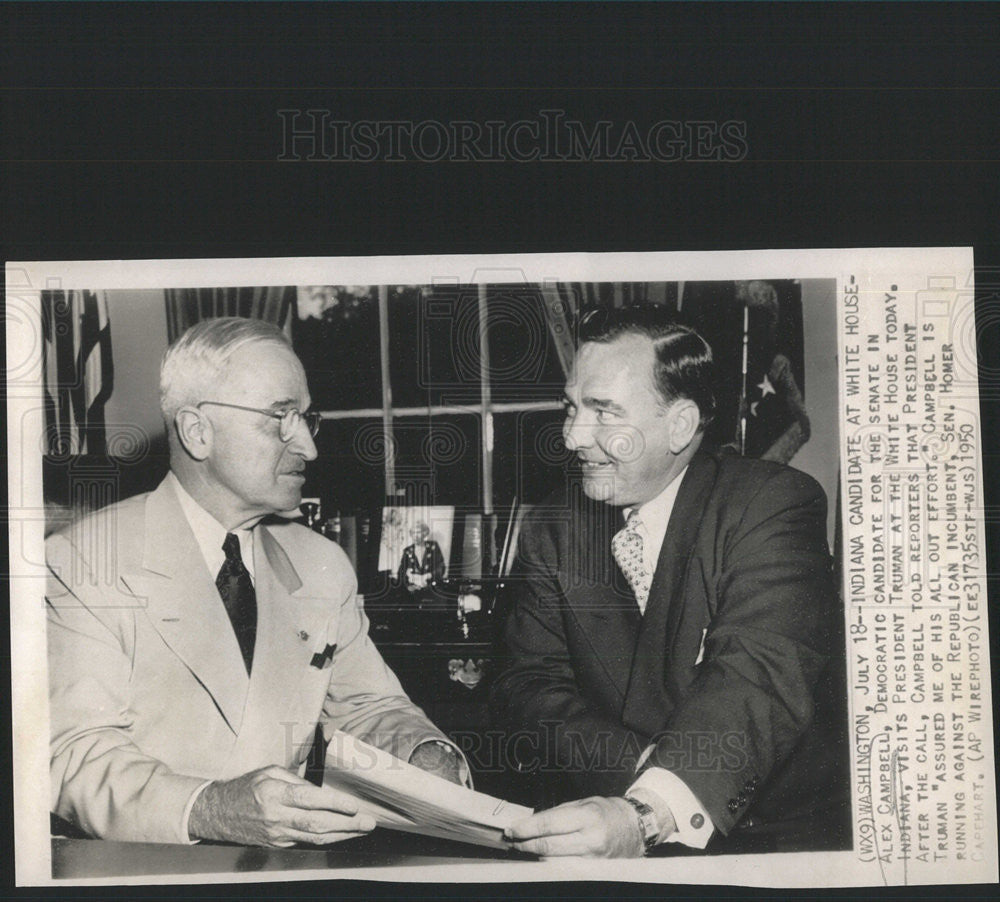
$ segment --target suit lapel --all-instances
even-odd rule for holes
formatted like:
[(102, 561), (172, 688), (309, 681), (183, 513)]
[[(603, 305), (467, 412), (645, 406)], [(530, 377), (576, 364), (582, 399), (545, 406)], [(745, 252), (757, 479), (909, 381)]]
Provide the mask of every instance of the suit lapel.
[(670, 664), (668, 659), (684, 610), (684, 583), (705, 507), (715, 479), (715, 465), (708, 455), (698, 452), (692, 459), (678, 492), (661, 548), (637, 642), (634, 671), (629, 684), (626, 711), (641, 719), (662, 705), (665, 672)]
[(574, 579), (566, 594), (567, 602), (593, 654), (623, 704), (625, 700), (640, 622), (640, 617), (633, 593), (611, 555), (611, 539), (621, 524), (621, 510), (602, 503), (584, 499), (578, 502), (583, 507), (573, 512), (568, 539), (569, 552), (573, 557), (571, 570)]
[(305, 724), (306, 714), (297, 709), (301, 679), (308, 674), (313, 654), (325, 648), (332, 611), (330, 598), (310, 594), (285, 551), (263, 523), (254, 530), (255, 578), (258, 607), (258, 623), (254, 659), (246, 708), (247, 713), (232, 767), (238, 772), (243, 765), (240, 759), (288, 761), (294, 749), (290, 747), (303, 740), (303, 729), (311, 736), (315, 721), (315, 711), (310, 712), (311, 722)]
[(146, 500), (143, 566), (147, 572), (148, 596), (148, 616), (153, 627), (208, 691), (234, 733), (240, 732), (249, 681), (232, 625), (172, 486), (164, 481)]

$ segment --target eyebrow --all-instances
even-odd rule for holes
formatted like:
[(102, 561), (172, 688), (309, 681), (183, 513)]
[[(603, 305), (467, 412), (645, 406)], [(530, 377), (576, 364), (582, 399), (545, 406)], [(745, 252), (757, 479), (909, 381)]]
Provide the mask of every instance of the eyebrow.
[(625, 408), (619, 404), (610, 399), (604, 399), (587, 396), (582, 399), (582, 404), (589, 408), (596, 408), (605, 409), (617, 413), (625, 413)]
[(272, 403), (268, 408), (276, 412), (286, 410), (291, 407), (296, 407), (297, 405), (296, 399), (292, 398), (286, 398)]
[[(610, 399), (604, 399), (588, 396), (580, 400), (581, 404), (586, 407), (592, 409), (596, 408), (603, 409), (620, 414), (625, 414), (625, 408)], [(568, 394), (563, 393), (561, 400), (564, 405), (576, 406), (576, 402), (571, 399)]]

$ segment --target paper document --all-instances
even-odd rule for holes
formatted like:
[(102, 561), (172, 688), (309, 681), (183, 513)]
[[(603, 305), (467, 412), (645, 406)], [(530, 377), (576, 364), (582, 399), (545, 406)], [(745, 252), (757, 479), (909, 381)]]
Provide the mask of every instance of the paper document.
[(379, 826), (499, 848), (505, 847), (502, 837), (504, 828), (532, 814), (532, 809), (505, 801), (450, 782), (407, 763), (348, 734), (338, 731), (332, 737), (327, 750), (324, 782), (331, 787), (351, 793), (361, 801), (361, 811), (372, 815)]

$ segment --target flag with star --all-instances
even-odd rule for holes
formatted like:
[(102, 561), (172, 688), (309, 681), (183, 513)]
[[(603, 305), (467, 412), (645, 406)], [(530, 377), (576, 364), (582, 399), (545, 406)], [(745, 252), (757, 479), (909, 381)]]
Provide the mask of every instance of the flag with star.
[[(797, 280), (759, 280), (736, 282), (684, 282), (680, 306), (683, 319), (699, 331), (712, 347), (717, 371), (717, 413), (706, 437), (706, 446), (730, 446), (750, 457), (770, 456), (781, 460), (787, 455), (775, 453), (776, 446), (785, 443), (793, 452), (801, 442), (788, 441), (789, 431), (808, 423), (804, 405), (804, 362), (801, 287)], [(744, 337), (746, 341), (746, 368), (744, 373)]]

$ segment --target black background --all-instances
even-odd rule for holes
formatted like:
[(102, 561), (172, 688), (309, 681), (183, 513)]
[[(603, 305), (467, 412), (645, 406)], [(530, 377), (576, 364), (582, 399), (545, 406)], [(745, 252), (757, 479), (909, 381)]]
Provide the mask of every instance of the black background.
[[(318, 4), (0, 4), (1, 254), (5, 260), (592, 251), (971, 245), (975, 248), (989, 570), (1000, 575), (1000, 52), (1000, 14), (994, 4)], [(747, 122), (747, 159), (737, 162), (494, 163), (281, 162), (281, 109), (330, 109), (332, 119), (531, 119), (550, 108), (582, 121), (738, 120)], [(338, 886), (272, 884), (266, 895), (419, 895), (421, 889), (351, 883)], [(258, 888), (217, 886), (185, 892), (205, 898), (257, 895)], [(507, 888), (486, 885), (473, 892), (482, 899), (511, 894)], [(587, 890), (539, 886), (530, 891), (553, 897)], [(437, 889), (436, 895), (457, 897), (470, 891)], [(1000, 626), (992, 616), (993, 649)]]

